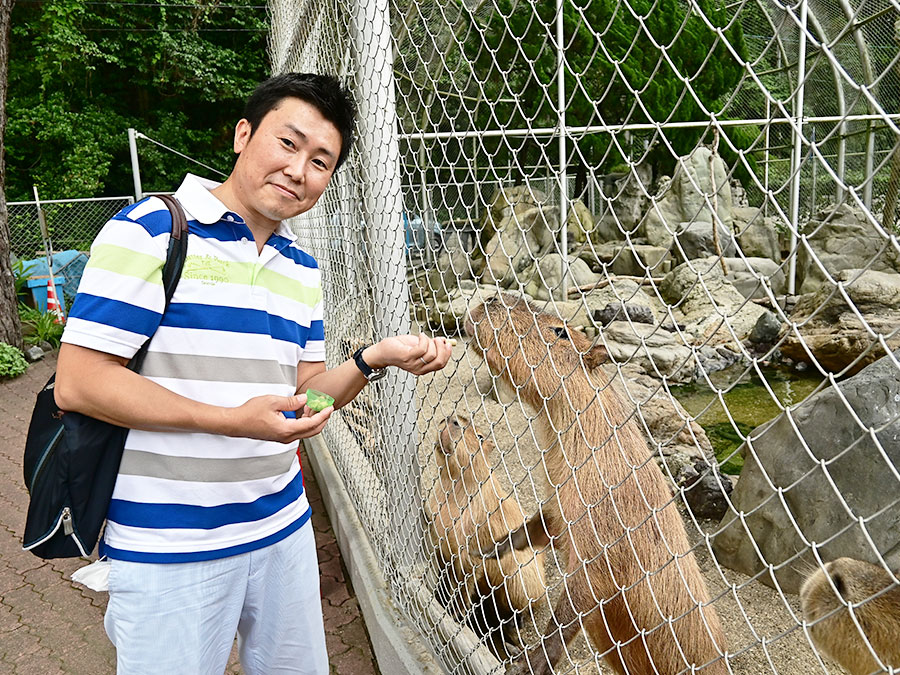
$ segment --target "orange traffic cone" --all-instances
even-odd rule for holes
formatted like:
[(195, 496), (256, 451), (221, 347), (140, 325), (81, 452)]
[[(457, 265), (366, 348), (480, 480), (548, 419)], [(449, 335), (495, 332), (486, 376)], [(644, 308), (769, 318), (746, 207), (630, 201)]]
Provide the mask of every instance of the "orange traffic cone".
[(48, 279), (47, 292), (47, 311), (53, 314), (55, 318), (54, 321), (57, 323), (65, 323), (65, 318), (56, 294), (54, 279), (52, 273)]

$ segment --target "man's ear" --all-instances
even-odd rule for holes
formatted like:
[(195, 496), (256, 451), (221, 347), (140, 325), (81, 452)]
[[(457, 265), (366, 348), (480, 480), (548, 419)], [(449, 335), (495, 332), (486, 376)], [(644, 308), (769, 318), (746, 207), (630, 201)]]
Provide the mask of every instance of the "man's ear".
[(605, 363), (609, 360), (609, 355), (606, 347), (601, 344), (597, 344), (582, 356), (585, 365), (589, 371), (594, 369)]
[(233, 146), (234, 151), (236, 154), (240, 154), (246, 146), (250, 138), (252, 129), (250, 122), (247, 119), (243, 118), (237, 123), (235, 130)]

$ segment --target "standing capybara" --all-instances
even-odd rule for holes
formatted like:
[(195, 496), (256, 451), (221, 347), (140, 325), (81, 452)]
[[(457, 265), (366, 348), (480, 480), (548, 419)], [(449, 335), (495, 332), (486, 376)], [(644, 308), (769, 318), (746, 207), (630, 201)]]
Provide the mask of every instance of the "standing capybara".
[(439, 480), (427, 503), (432, 533), (442, 559), (450, 568), (454, 577), (450, 582), (463, 609), (475, 605), (476, 626), (487, 632), (502, 626), (505, 639), (518, 641), (517, 623), (534, 602), (546, 593), (543, 555), (529, 548), (509, 551), (500, 556), (482, 557), (478, 549), (504, 537), (525, 524), (525, 515), (517, 500), (504, 489), (493, 475), (489, 459), (493, 444), (480, 435), (468, 419), (453, 414), (442, 423), (435, 446), (435, 457), (439, 472)]
[(640, 675), (701, 672), (707, 675), (726, 673), (724, 634), (689, 544), (679, 512), (642, 435), (636, 415), (629, 411), (599, 365), (607, 360), (606, 352), (556, 318), (540, 312), (518, 297), (495, 297), (472, 311), (466, 325), (471, 347), (483, 357), (494, 377), (517, 390), (519, 398), (537, 412), (535, 426), (551, 491), (540, 512), (496, 549), (521, 546), (525, 540), (537, 547), (551, 540), (567, 552), (566, 582), (540, 643), (530, 646), (512, 672), (547, 675), (565, 652), (565, 645), (583, 628), (592, 643), (616, 672)]
[[(811, 624), (808, 630), (818, 650), (836, 661), (853, 675), (866, 675), (876, 672), (883, 672), (888, 665), (900, 669), (900, 587), (886, 570), (874, 564), (844, 557), (825, 564), (824, 569), (818, 568), (805, 579), (800, 592), (801, 608), (804, 619)], [(853, 620), (848, 604), (853, 605), (853, 611), (859, 626)], [(873, 652), (878, 655), (881, 663), (876, 660)]]

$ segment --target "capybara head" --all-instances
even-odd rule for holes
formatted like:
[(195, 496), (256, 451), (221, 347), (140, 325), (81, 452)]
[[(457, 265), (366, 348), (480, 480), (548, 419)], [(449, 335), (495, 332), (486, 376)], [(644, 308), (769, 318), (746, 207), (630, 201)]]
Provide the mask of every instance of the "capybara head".
[(546, 398), (557, 391), (563, 379), (577, 372), (590, 371), (608, 360), (606, 349), (601, 345), (595, 345), (581, 332), (572, 328), (559, 318), (543, 312), (520, 297), (504, 294), (493, 297), (471, 311), (465, 323), (465, 331), (472, 339), (469, 346), (483, 357), (492, 373), (508, 380), (508, 383), (521, 390), (535, 387), (538, 395)]
[(475, 462), (486, 462), (486, 453), (493, 447), (490, 441), (482, 436), (468, 418), (460, 415), (450, 415), (440, 427), (435, 448), (439, 461), (442, 457), (452, 478), (459, 478), (465, 470)]
[[(804, 619), (811, 623), (810, 634), (819, 649), (839, 662), (852, 673), (868, 673), (881, 668), (871, 655), (870, 645), (886, 665), (900, 666), (900, 643), (897, 638), (900, 627), (900, 587), (883, 567), (847, 557), (835, 560), (816, 570), (805, 579), (800, 591), (801, 609)], [(847, 603), (854, 604), (854, 613), (865, 634), (861, 635), (847, 608)]]

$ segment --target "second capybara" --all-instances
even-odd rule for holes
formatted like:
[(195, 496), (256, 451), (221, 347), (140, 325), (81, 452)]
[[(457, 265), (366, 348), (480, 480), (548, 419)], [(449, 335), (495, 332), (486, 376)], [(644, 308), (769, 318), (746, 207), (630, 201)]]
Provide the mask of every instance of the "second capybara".
[[(900, 669), (900, 587), (885, 569), (871, 563), (845, 557), (827, 563), (808, 575), (801, 587), (800, 596), (803, 618), (811, 624), (808, 630), (818, 650), (836, 661), (853, 675), (865, 675), (883, 671), (889, 666)], [(853, 606), (854, 621), (847, 603)]]
[(551, 541), (566, 553), (565, 585), (539, 643), (530, 646), (512, 668), (514, 674), (548, 675), (566, 651), (566, 644), (582, 629), (617, 674), (643, 675), (694, 672), (719, 675), (727, 672), (724, 634), (688, 540), (682, 520), (662, 474), (646, 444), (636, 416), (600, 365), (608, 359), (605, 349), (520, 298), (506, 295), (493, 298), (472, 310), (466, 324), (471, 348), (483, 357), (493, 376), (516, 391), (520, 399), (538, 414), (534, 422), (550, 490), (540, 512), (505, 542), (496, 543), (497, 550), (529, 543), (537, 547)]
[(525, 515), (515, 496), (504, 489), (493, 474), (489, 459), (493, 444), (481, 435), (467, 418), (453, 414), (441, 425), (435, 445), (435, 458), (438, 469), (438, 483), (432, 491), (426, 507), (430, 517), (432, 534), (443, 561), (452, 573), (449, 583), (463, 612), (473, 607), (476, 627), (487, 632), (501, 627), (505, 641), (518, 642), (518, 624), (535, 601), (544, 596), (546, 589), (543, 554), (529, 548), (507, 551), (503, 555), (482, 557), (479, 548), (504, 537), (525, 523)]

